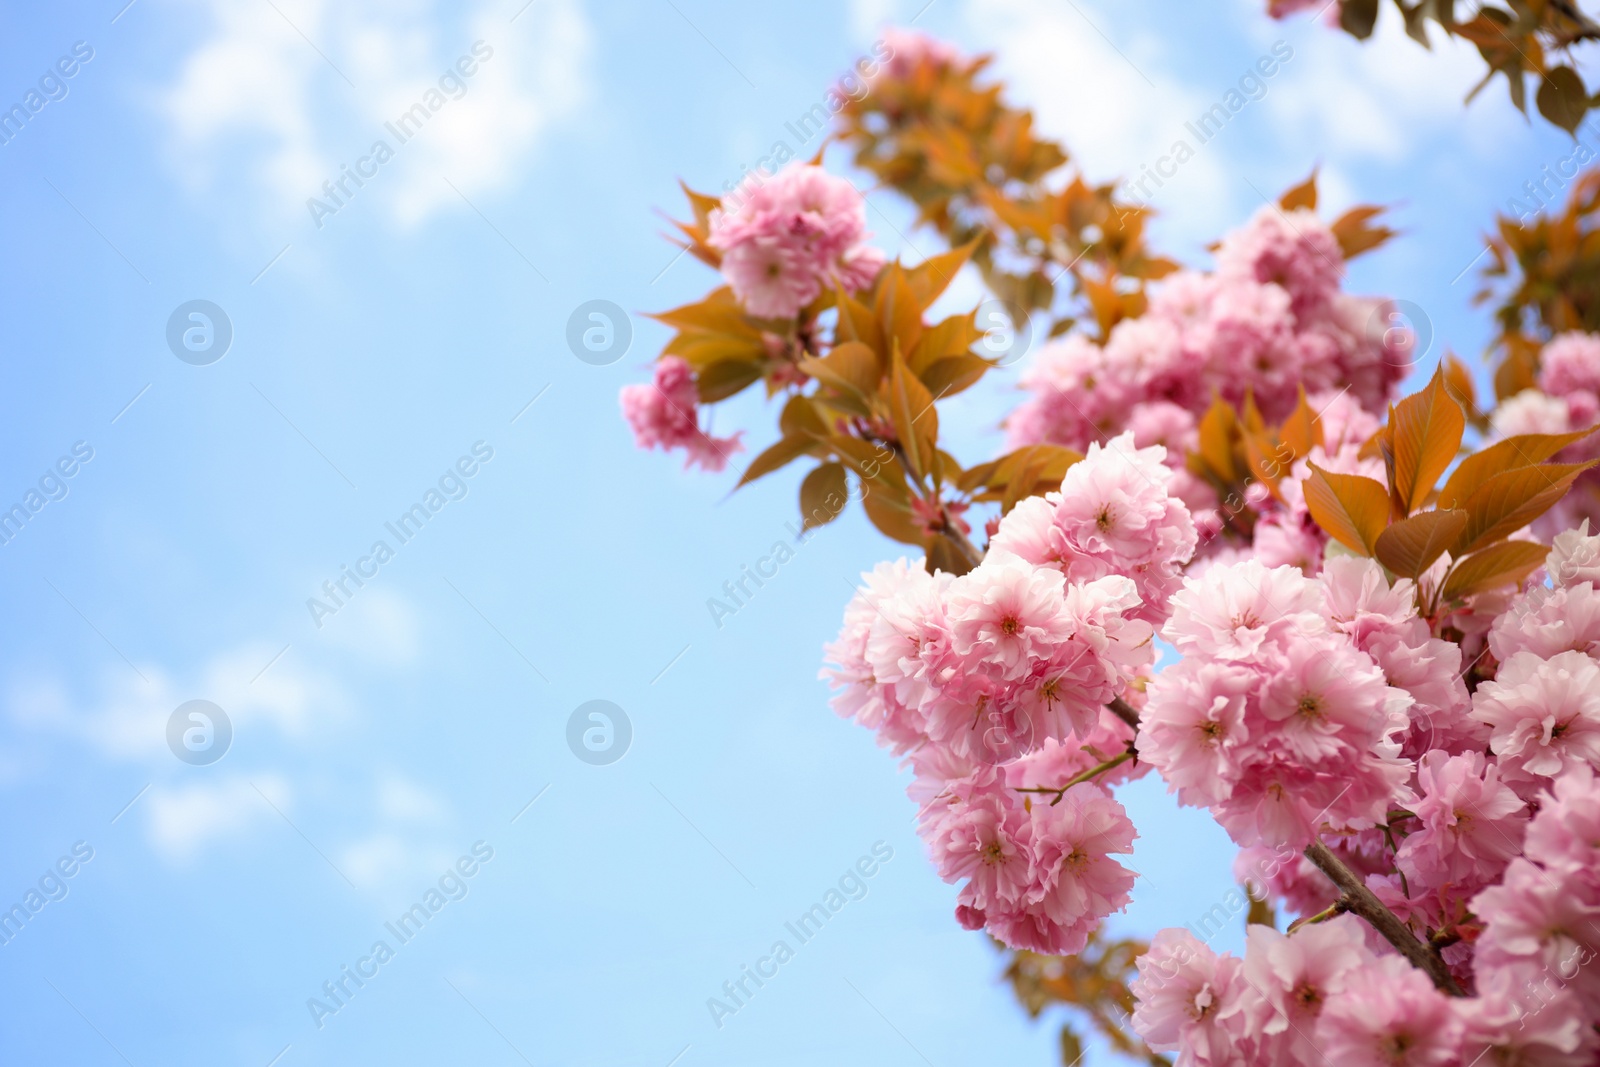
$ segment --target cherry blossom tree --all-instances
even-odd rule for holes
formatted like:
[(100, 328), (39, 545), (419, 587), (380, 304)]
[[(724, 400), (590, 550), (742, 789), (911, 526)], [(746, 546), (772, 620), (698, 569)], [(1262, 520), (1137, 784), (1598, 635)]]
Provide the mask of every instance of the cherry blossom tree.
[[(955, 920), (1009, 946), (1008, 973), (1029, 1010), (1069, 1002), (1122, 1053), (1186, 1064), (1591, 1065), (1600, 1050), (1600, 548), (1586, 485), (1600, 448), (1600, 322), (1530, 283), (1504, 298), (1495, 401), (1482, 408), (1460, 361), (1413, 367), (1413, 337), (1392, 327), (1387, 300), (1345, 292), (1346, 263), (1391, 238), (1374, 206), (1322, 221), (1313, 177), (1219, 240), (1211, 269), (1185, 269), (1144, 246), (1146, 212), (1086, 183), (985, 76), (986, 63), (925, 37), (897, 32), (859, 94), (837, 91), (839, 137), (862, 168), (907, 197), (950, 249), (913, 266), (891, 261), (871, 243), (862, 196), (818, 159), (794, 162), (719, 199), (692, 192), (681, 242), (723, 280), (704, 300), (656, 316), (675, 331), (649, 382), (625, 387), (621, 407), (641, 447), (684, 451), (689, 464), (721, 472), (744, 443), (706, 430), (702, 409), (759, 383), (778, 407), (778, 436), (746, 464), (739, 485), (801, 462), (800, 509), (808, 527), (830, 522), (853, 500), (883, 534), (915, 550), (866, 573), (825, 656), (835, 712), (865, 727), (915, 774), (910, 794), (934, 870), (958, 887)], [(1158, 930), (1148, 943), (1106, 941), (1100, 923), (1129, 904), (1138, 876), (1122, 862), (1138, 834), (1115, 789), (1155, 773), (1180, 805), (1206, 809), (1239, 848), (1235, 871), (1251, 900), (1243, 957), (1219, 954), (1188, 930)], [(969, 265), (1019, 316), (1047, 320), (1050, 339), (1025, 372), (1004, 455), (966, 465), (940, 444), (940, 404), (995, 370), (975, 310), (930, 321), (930, 309)], [(1487, 292), (1544, 261), (1527, 250), (1581, 228), (1597, 197), (1589, 181), (1564, 220), (1502, 224)], [(1398, 391), (1414, 370), (1428, 383), (1408, 397)]]

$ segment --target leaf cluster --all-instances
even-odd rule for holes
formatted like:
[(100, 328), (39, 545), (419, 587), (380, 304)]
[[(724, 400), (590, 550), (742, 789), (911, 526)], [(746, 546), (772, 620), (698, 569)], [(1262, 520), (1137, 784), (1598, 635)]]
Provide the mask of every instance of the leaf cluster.
[[(1569, 59), (1573, 45), (1600, 38), (1600, 26), (1581, 11), (1576, 0), (1502, 0), (1498, 3), (1460, 3), (1456, 0), (1393, 0), (1410, 37), (1429, 48), (1428, 24), (1433, 24), (1449, 36), (1462, 38), (1476, 47), (1488, 71), (1467, 96), (1469, 102), (1499, 74), (1506, 79), (1511, 102), (1526, 114), (1528, 84), (1535, 83), (1534, 102), (1542, 117), (1571, 134), (1600, 99), (1590, 92)], [(1372, 35), (1382, 0), (1340, 0), (1339, 23), (1342, 29), (1361, 40)]]
[(1561, 500), (1576, 477), (1595, 463), (1546, 463), (1561, 449), (1591, 434), (1593, 429), (1558, 435), (1533, 434), (1513, 436), (1459, 460), (1467, 416), (1438, 371), (1423, 390), (1391, 406), (1387, 423), (1367, 444), (1364, 453), (1382, 457), (1387, 480), (1330, 471), (1312, 464), (1304, 489), (1307, 506), (1317, 524), (1351, 553), (1376, 559), (1393, 575), (1418, 581), (1448, 551), (1451, 560), (1430, 595), (1429, 615), (1457, 606), (1472, 595), (1519, 582), (1543, 563), (1549, 548), (1531, 541), (1508, 539)]

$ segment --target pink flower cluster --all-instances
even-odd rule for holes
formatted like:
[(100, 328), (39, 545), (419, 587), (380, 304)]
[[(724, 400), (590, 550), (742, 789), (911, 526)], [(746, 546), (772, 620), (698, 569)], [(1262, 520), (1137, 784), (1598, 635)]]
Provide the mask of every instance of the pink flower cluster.
[[(1500, 437), (1528, 434), (1558, 434), (1587, 429), (1600, 423), (1600, 335), (1569, 331), (1553, 338), (1542, 348), (1536, 386), (1504, 400), (1492, 415), (1492, 426)], [(1572, 492), (1536, 524), (1536, 531), (1547, 535), (1576, 525), (1583, 519), (1600, 520), (1600, 474), (1593, 470), (1581, 475)], [(1600, 457), (1600, 433), (1568, 446), (1554, 458), (1561, 462), (1580, 462)]]
[(1129, 752), (1133, 729), (1104, 707), (1153, 665), (1153, 624), (1161, 620), (1161, 604), (1195, 545), (1196, 533), (1186, 508), (1167, 494), (1171, 476), (1159, 447), (1135, 450), (1127, 433), (1069, 468), (1060, 492), (1025, 501), (1004, 518), (984, 562), (965, 575), (930, 574), (905, 560), (877, 567), (848, 607), (842, 632), (828, 650), (837, 712), (877, 731), (880, 742), (908, 756), (918, 777), (911, 793), (922, 805), (920, 826), (943, 878), (963, 882), (957, 915), (968, 926), (983, 926), (1010, 944), (1057, 952), (1079, 951), (1095, 922), (1126, 903), (1133, 876), (1109, 857), (1130, 850), (1133, 830), (1121, 808), (1102, 787), (1117, 774), (1056, 793), (1076, 775)]
[(837, 285), (851, 292), (869, 287), (886, 261), (882, 252), (867, 242), (865, 202), (848, 181), (828, 174), (822, 167), (794, 162), (766, 180), (755, 179), (712, 214), (708, 243), (722, 253), (722, 271), (741, 305), (754, 317), (780, 319), (791, 318), (826, 290)]
[(625, 385), (620, 392), (620, 402), (623, 414), (633, 431), (638, 448), (681, 449), (687, 452), (686, 465), (696, 465), (712, 473), (723, 470), (731, 454), (741, 450), (740, 433), (724, 438), (713, 437), (699, 427), (698, 396), (693, 373), (687, 362), (677, 356), (666, 356), (656, 362), (653, 383)]
[(1182, 271), (1154, 286), (1146, 314), (1117, 324), (1103, 346), (1074, 333), (1044, 348), (1022, 381), (1032, 395), (1006, 421), (1011, 446), (1053, 442), (1080, 450), (1125, 426), (1133, 430), (1138, 444), (1165, 443), (1175, 468), (1197, 441), (1196, 422), (1217, 395), (1238, 406), (1249, 391), (1267, 420), (1278, 422), (1292, 410), (1302, 385), (1308, 394), (1346, 390), (1366, 410), (1381, 413), (1409, 366), (1414, 339), (1408, 330), (1389, 329), (1386, 302), (1349, 296), (1339, 291), (1345, 264), (1336, 238), (1310, 211), (1284, 212), (1268, 207), (1222, 240), (1214, 273)]
[[(1417, 936), (1435, 941), (1467, 998), (1450, 998), (1352, 916), (1317, 922), (1287, 935), (1252, 925), (1243, 959), (1217, 954), (1186, 930), (1161, 931), (1141, 964), (1133, 1026), (1156, 1051), (1180, 1051), (1179, 1064), (1419, 1064), (1466, 1067), (1482, 1062), (1564, 1067), (1595, 1063), (1600, 1050), (1600, 778), (1600, 540), (1584, 528), (1561, 534), (1546, 563), (1551, 585), (1534, 582), (1506, 603), (1489, 628), (1485, 653), (1494, 677), (1467, 694), (1458, 645), (1436, 637), (1415, 612), (1410, 582), (1389, 582), (1373, 561), (1333, 557), (1317, 579), (1256, 563), (1214, 564), (1179, 594), (1165, 634), (1187, 657), (1157, 677), (1142, 715), (1138, 748), (1186, 802), (1208, 804), (1245, 849), (1239, 859), (1251, 882), (1305, 916), (1321, 910), (1338, 896), (1330, 882), (1296, 854), (1311, 828)], [(1365, 686), (1365, 701), (1388, 726), (1372, 747), (1391, 786), (1371, 804), (1351, 803), (1345, 793), (1323, 811), (1314, 775), (1332, 768), (1357, 794), (1371, 786), (1369, 772), (1336, 766), (1350, 755), (1305, 747), (1306, 725), (1319, 746), (1344, 737), (1354, 705), (1303, 679), (1336, 675), (1331, 688), (1348, 696)], [(1250, 778), (1271, 771), (1274, 750), (1296, 783), (1292, 819), (1275, 813), (1286, 801)], [(1269, 715), (1273, 700), (1318, 712), (1310, 725)]]
[(918, 31), (891, 27), (884, 30), (881, 37), (882, 46), (887, 53), (886, 61), (871, 81), (903, 82), (913, 77), (921, 66), (928, 66), (938, 70), (967, 67), (970, 63), (954, 45)]
[(1157, 933), (1131, 987), (1137, 999), (1132, 1025), (1154, 1051), (1179, 1053), (1177, 1067), (1474, 1067), (1481, 1064), (1515, 1064), (1524, 1067), (1580, 1067), (1591, 1063), (1600, 1044), (1591, 1025), (1595, 1005), (1585, 1005), (1571, 967), (1566, 978), (1523, 962), (1489, 968), (1480, 977), (1478, 996), (1454, 999), (1439, 991), (1423, 973), (1396, 954), (1375, 952), (1360, 919), (1345, 915), (1285, 935), (1259, 924), (1249, 928), (1244, 958), (1217, 953), (1187, 930), (1171, 929)]
[[(1390, 805), (1407, 798), (1412, 766), (1401, 754), (1413, 695), (1389, 683), (1382, 668), (1331, 615), (1328, 601), (1367, 576), (1332, 568), (1328, 581), (1312, 580), (1293, 567), (1269, 568), (1254, 560), (1212, 566), (1173, 597), (1173, 613), (1162, 634), (1184, 657), (1157, 676), (1150, 687), (1137, 744), (1140, 758), (1158, 769), (1183, 804), (1207, 807), (1238, 844), (1304, 848), (1323, 827), (1356, 832), (1385, 822)], [(1375, 582), (1390, 592), (1374, 562), (1360, 561), (1375, 572)], [(1398, 613), (1399, 603), (1376, 605)]]

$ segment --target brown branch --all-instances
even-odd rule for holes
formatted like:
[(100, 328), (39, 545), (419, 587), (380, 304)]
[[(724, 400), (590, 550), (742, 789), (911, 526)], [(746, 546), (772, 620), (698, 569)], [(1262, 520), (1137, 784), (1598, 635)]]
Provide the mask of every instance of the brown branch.
[(1437, 950), (1419, 940), (1365, 885), (1351, 869), (1320, 841), (1315, 841), (1305, 849), (1305, 856), (1343, 892), (1343, 902), (1348, 911), (1363, 918), (1415, 966), (1426, 973), (1440, 990), (1451, 996), (1465, 996)]
[(1116, 697), (1105, 706), (1136, 731), (1139, 729), (1140, 721), (1138, 711), (1120, 697)]

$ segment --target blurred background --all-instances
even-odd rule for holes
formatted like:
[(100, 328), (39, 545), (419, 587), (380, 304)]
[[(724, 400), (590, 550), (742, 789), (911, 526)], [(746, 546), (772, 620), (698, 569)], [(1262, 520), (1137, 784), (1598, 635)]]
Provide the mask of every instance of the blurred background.
[[(1403, 237), (1355, 262), (1349, 290), (1410, 300), (1432, 362), (1447, 345), (1477, 367), (1491, 324), (1471, 306), (1485, 227), (1575, 147), (1551, 125), (1523, 120), (1498, 86), (1463, 108), (1480, 63), (1445, 43), (1424, 58), (1390, 16), (1365, 47), (1310, 20), (1268, 21), (1259, 0), (910, 0), (754, 4), (717, 0), (64, 0), (0, 8), (0, 110), (18, 104), (0, 138), (0, 508), (13, 508), (0, 549), (0, 910), (0, 1039), (0, 1062), (23, 1064), (731, 1064), (1057, 1062), (1056, 1027), (1030, 1023), (999, 976), (1000, 954), (952, 920), (954, 895), (922, 858), (903, 776), (867, 732), (833, 717), (817, 669), (859, 572), (898, 552), (855, 510), (796, 545), (795, 469), (731, 495), (736, 475), (684, 474), (673, 457), (636, 451), (617, 412), (618, 387), (644, 378), (668, 331), (643, 315), (701, 297), (714, 276), (661, 238), (659, 210), (682, 213), (677, 181), (720, 193), (779, 142), (808, 157), (822, 141), (797, 123), (891, 23), (998, 54), (996, 69), (1093, 180), (1139, 175), (1281, 40), (1293, 51), (1266, 89), (1154, 194), (1156, 249), (1202, 267), (1207, 244), (1319, 165), (1325, 216), (1358, 202), (1392, 203)], [(1110, 927), (1123, 935), (1196, 921), (1229, 891), (1232, 848), (1203, 812), (1179, 811), (1153, 778), (1121, 791), (1140, 831), (1136, 903)], [(969, 462), (994, 454), (1026, 358), (943, 407), (956, 454)], [(902, 201), (864, 185), (878, 242), (911, 263), (940, 248)], [(876, 849), (864, 890), (803, 945), (785, 929)], [(782, 939), (795, 951), (735, 1015), (715, 1020), (706, 1005)], [(794, 553), (735, 615), (715, 620), (706, 603), (782, 541)], [(748, 396), (718, 411), (717, 433), (748, 425), (752, 452), (767, 444), (773, 416)], [(604, 358), (568, 340), (597, 300), (614, 304)], [(598, 757), (568, 725), (593, 700), (614, 704)], [(969, 309), (982, 290), (964, 277), (945, 301)], [(417, 903), (429, 920), (390, 930)], [(1238, 947), (1243, 918), (1212, 944)]]

